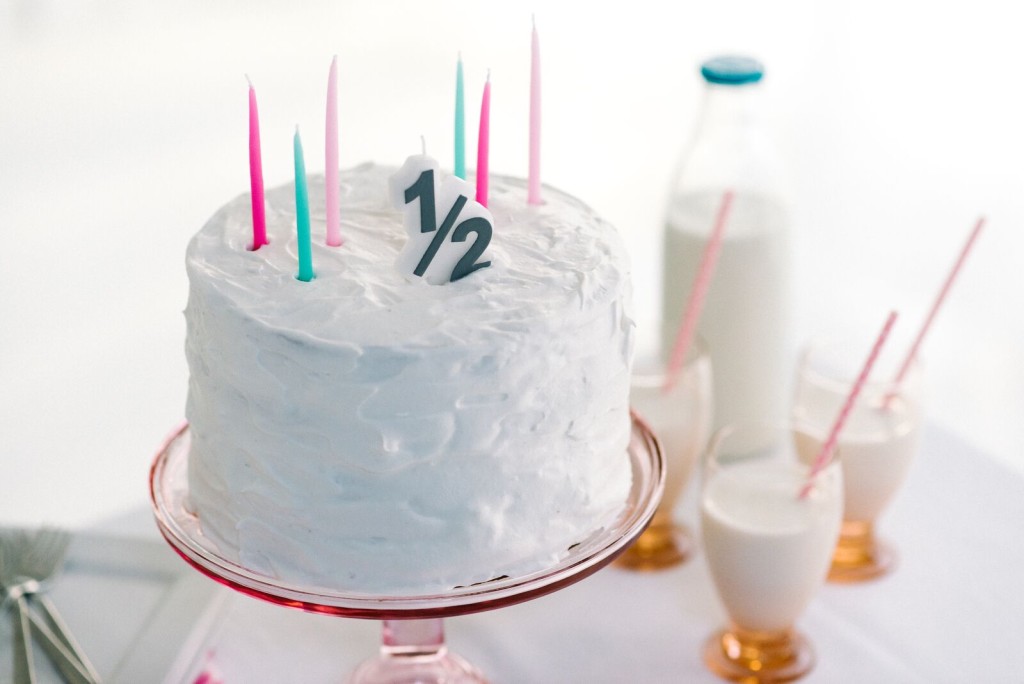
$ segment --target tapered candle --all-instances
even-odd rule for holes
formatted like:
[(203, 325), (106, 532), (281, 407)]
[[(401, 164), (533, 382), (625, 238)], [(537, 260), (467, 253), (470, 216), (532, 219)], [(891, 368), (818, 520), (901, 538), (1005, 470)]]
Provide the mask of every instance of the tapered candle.
[(489, 180), (489, 120), (491, 83), (489, 70), (483, 93), (481, 106), (478, 141), (476, 180), (476, 202), (487, 208), (488, 202)]
[(540, 169), (541, 106), (541, 84), (539, 43), (535, 19), (532, 32), (531, 59), (530, 97), (529, 144), (528, 204), (542, 204), (541, 192)]
[(253, 235), (252, 250), (256, 250), (263, 245), (268, 244), (266, 237), (264, 190), (263, 179), (258, 111), (255, 91), (251, 81), (246, 75), (249, 86), (248, 98), (249, 102), (249, 157)]
[(296, 127), (293, 143), (295, 175), (296, 214), (297, 234), (298, 270), (297, 278), (302, 281), (309, 282), (314, 278), (312, 263), (310, 219), (307, 182), (306, 177), (303, 151), (298, 127)]
[(454, 139), (454, 175), (464, 180), (466, 179), (465, 158), (465, 133), (464, 110), (464, 90), (463, 67), (460, 52), (457, 63), (455, 104)]
[(340, 246), (342, 242), (340, 231), (340, 210), (338, 174), (339, 170), (338, 114), (337, 109), (337, 55), (332, 61), (329, 73), (327, 93), (326, 118), (325, 179), (326, 243), (330, 246)]

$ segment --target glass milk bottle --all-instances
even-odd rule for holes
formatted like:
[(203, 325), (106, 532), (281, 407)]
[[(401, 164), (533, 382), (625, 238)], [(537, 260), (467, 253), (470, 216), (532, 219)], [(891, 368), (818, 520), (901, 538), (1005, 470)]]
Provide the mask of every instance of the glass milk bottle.
[(714, 420), (716, 427), (738, 423), (784, 420), (789, 402), (791, 307), (790, 282), (791, 260), (791, 211), (788, 182), (761, 118), (760, 92), (763, 67), (756, 59), (727, 55), (704, 62), (701, 71), (706, 82), (704, 98), (695, 129), (674, 180), (666, 218), (663, 279), (663, 350), (670, 350), (725, 190), (732, 190), (734, 195), (716, 265), (697, 329), (710, 350), (714, 382)]

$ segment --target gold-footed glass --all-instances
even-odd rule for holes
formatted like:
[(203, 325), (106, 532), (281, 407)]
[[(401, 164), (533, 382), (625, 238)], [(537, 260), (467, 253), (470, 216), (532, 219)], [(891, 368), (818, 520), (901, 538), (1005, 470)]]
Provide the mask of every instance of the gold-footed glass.
[(705, 663), (712, 672), (730, 681), (745, 682), (788, 682), (801, 678), (813, 668), (815, 659), (813, 649), (805, 637), (793, 629), (779, 631), (759, 632), (732, 626), (718, 631), (706, 641), (704, 653)]
[(829, 582), (842, 583), (851, 583), (870, 580), (888, 573), (894, 568), (896, 561), (896, 552), (888, 543), (878, 538), (874, 532), (874, 526), (871, 522), (857, 521), (843, 521), (840, 536), (834, 553), (828, 577)]
[[(844, 475), (844, 513), (841, 534), (835, 550), (828, 580), (839, 583), (861, 582), (881, 577), (894, 569), (897, 558), (896, 550), (877, 536), (877, 521), (902, 485), (919, 445), (923, 414), (921, 404), (921, 370), (915, 362), (899, 387), (892, 382), (895, 372), (881, 363), (864, 386), (840, 434), (836, 454)], [(795, 387), (793, 418), (803, 429), (803, 438), (797, 442), (803, 458), (809, 461), (817, 454), (844, 402), (858, 371), (857, 364), (864, 351), (855, 341), (819, 341), (806, 346), (800, 359)]]
[(801, 678), (813, 668), (816, 659), (810, 641), (795, 629), (796, 621), (825, 580), (840, 527), (842, 514), (842, 469), (833, 462), (819, 473), (806, 497), (800, 495), (809, 475), (809, 466), (800, 459), (794, 444), (794, 425), (771, 425), (728, 426), (716, 433), (705, 455), (701, 491), (701, 529), (705, 555), (717, 593), (728, 615), (728, 625), (710, 635), (703, 648), (704, 665), (716, 675), (735, 682), (786, 682)]
[(631, 383), (631, 407), (650, 427), (661, 444), (666, 461), (667, 473), (665, 490), (660, 504), (650, 525), (616, 562), (619, 567), (641, 571), (661, 570), (681, 564), (690, 558), (695, 547), (692, 533), (675, 515), (676, 508), (710, 435), (712, 416), (712, 373), (710, 357), (701, 339), (695, 339), (675, 383), (666, 392), (666, 372), (662, 363), (640, 361), (635, 367)]

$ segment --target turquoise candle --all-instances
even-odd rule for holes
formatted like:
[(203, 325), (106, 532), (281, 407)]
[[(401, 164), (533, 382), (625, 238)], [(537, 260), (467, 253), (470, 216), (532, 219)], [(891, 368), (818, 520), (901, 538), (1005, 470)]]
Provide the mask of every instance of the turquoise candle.
[(311, 281), (314, 277), (312, 264), (310, 216), (306, 176), (303, 151), (298, 126), (294, 136), (294, 155), (297, 237), (298, 265), (298, 279), (305, 282)]
[(464, 180), (466, 179), (465, 158), (464, 104), (463, 66), (460, 53), (457, 64), (455, 111), (454, 150), (454, 175)]

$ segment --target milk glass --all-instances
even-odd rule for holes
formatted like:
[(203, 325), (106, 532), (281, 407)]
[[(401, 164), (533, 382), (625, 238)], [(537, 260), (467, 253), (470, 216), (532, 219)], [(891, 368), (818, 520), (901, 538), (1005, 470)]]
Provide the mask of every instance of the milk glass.
[(630, 400), (633, 410), (649, 425), (661, 444), (666, 462), (666, 481), (663, 497), (655, 515), (647, 529), (619, 559), (618, 565), (637, 570), (656, 570), (680, 564), (690, 557), (694, 544), (689, 529), (675, 516), (678, 504), (710, 435), (712, 416), (712, 371), (710, 357), (702, 340), (695, 338), (676, 381), (667, 389), (664, 365), (652, 359), (641, 359), (635, 365), (632, 379)]
[[(878, 577), (892, 570), (896, 555), (892, 546), (876, 536), (876, 522), (896, 495), (919, 448), (922, 420), (921, 369), (915, 362), (898, 387), (892, 380), (896, 375), (891, 367), (879, 364), (862, 390), (839, 436), (837, 455), (844, 477), (844, 512), (841, 536), (836, 548), (829, 579), (838, 582), (856, 582)], [(802, 430), (798, 445), (804, 459), (811, 461), (821, 448), (848, 394), (862, 362), (863, 349), (840, 341), (817, 341), (804, 348), (798, 367), (792, 417)]]
[(842, 512), (842, 469), (833, 462), (818, 473), (805, 497), (800, 494), (809, 478), (810, 467), (797, 454), (793, 436), (799, 431), (791, 424), (772, 425), (752, 424), (722, 428), (713, 438), (704, 458), (701, 494), (701, 528), (705, 555), (717, 593), (728, 615), (728, 624), (709, 638), (704, 647), (704, 662), (711, 671), (731, 681), (790, 681), (810, 672), (816, 659), (810, 642), (794, 628), (797, 620), (825, 580), (840, 528)]

